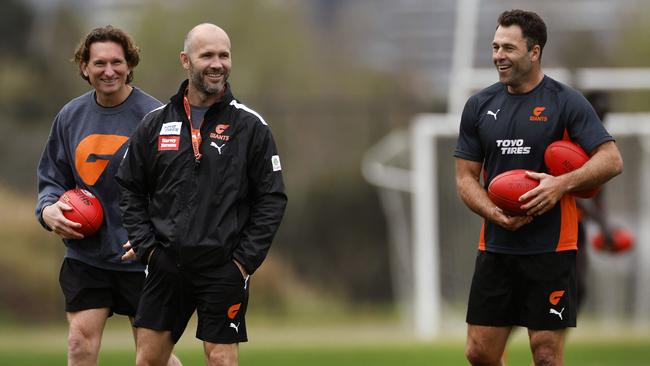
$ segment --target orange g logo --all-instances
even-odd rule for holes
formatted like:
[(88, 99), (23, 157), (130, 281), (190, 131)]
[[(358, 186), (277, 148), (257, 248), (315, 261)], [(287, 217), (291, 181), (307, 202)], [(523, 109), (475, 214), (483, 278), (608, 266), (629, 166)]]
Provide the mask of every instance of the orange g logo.
[(114, 135), (93, 134), (84, 138), (77, 146), (75, 152), (75, 167), (79, 175), (85, 184), (91, 186), (95, 184), (108, 165), (110, 159), (128, 139), (128, 136)]
[(530, 122), (531, 121), (542, 122), (547, 122), (549, 117), (547, 116), (542, 116), (542, 113), (545, 111), (546, 107), (540, 106), (534, 108), (532, 113), (534, 114), (529, 117)]
[(535, 107), (533, 111), (533, 115), (537, 117), (539, 117), (546, 108), (544, 107)]
[(563, 290), (559, 290), (551, 293), (549, 297), (549, 302), (553, 305), (557, 305), (564, 294), (566, 292)]
[(225, 130), (229, 128), (229, 125), (225, 124), (218, 124), (215, 129), (215, 132), (218, 134), (222, 134)]
[(241, 303), (237, 303), (229, 307), (227, 314), (229, 319), (234, 319), (238, 312), (241, 306)]

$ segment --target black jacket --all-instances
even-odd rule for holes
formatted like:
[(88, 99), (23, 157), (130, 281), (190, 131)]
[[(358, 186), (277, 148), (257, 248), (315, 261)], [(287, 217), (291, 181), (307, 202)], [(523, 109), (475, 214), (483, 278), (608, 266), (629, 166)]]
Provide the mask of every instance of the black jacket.
[(234, 258), (250, 273), (254, 272), (265, 258), (281, 221), (287, 203), (277, 150), (269, 127), (260, 115), (234, 99), (229, 84), (222, 99), (206, 112), (201, 130), (202, 140), (200, 147), (202, 158), (197, 162), (191, 145), (190, 124), (183, 106), (183, 96), (188, 84), (186, 79), (168, 104), (148, 114), (132, 136), (127, 154), (121, 164), (116, 178), (122, 193), (120, 206), (123, 216), (123, 223), (128, 232), (130, 241), (139, 259), (145, 262), (151, 249), (157, 245), (173, 249), (180, 265), (192, 268), (220, 265)]

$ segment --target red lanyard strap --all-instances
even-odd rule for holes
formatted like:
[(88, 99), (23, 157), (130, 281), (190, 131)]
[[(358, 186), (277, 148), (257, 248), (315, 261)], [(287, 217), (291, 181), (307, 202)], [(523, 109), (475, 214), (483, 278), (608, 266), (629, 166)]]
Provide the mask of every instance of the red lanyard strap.
[(183, 99), (185, 112), (190, 123), (191, 134), (192, 146), (195, 158), (197, 162), (201, 159), (202, 155), (200, 152), (200, 147), (202, 139), (200, 129), (203, 123), (203, 119), (198, 129), (194, 128), (191, 118), (191, 109), (189, 101), (187, 97), (187, 92), (186, 92)]

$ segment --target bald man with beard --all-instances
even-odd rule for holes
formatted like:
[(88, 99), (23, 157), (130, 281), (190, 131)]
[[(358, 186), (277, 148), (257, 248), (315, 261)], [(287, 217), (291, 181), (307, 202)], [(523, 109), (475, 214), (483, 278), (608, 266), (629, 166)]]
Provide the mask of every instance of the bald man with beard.
[(251, 276), (264, 260), (283, 216), (286, 205), (280, 158), (268, 124), (261, 115), (235, 98), (228, 81), (232, 64), (230, 39), (224, 30), (213, 24), (204, 23), (196, 26), (186, 36), (180, 61), (188, 76), (169, 103), (146, 116), (136, 131), (116, 177), (122, 193), (120, 206), (129, 241), (125, 246), (124, 260), (135, 258), (148, 265), (149, 270), (134, 324), (137, 328), (137, 365), (164, 365), (194, 312), (198, 314), (197, 337), (203, 341), (206, 365), (238, 365), (238, 343), (247, 341), (245, 316), (248, 300)]

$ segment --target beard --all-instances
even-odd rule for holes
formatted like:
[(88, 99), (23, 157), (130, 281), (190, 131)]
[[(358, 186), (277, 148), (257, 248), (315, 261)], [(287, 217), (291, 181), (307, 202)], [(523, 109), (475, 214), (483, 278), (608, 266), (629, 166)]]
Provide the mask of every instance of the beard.
[(222, 93), (224, 89), (230, 73), (224, 73), (222, 81), (215, 84), (207, 82), (205, 78), (205, 74), (210, 70), (208, 69), (201, 71), (196, 70), (190, 61), (189, 76), (192, 83), (199, 91), (207, 95), (214, 95)]
[[(499, 72), (499, 81), (506, 85), (511, 87), (516, 88), (527, 82), (530, 78), (531, 72), (532, 67), (529, 66), (521, 62), (513, 61), (509, 61), (510, 69), (505, 73)], [(499, 65), (495, 63), (497, 70)]]

